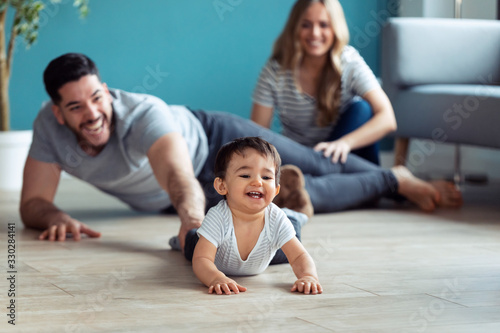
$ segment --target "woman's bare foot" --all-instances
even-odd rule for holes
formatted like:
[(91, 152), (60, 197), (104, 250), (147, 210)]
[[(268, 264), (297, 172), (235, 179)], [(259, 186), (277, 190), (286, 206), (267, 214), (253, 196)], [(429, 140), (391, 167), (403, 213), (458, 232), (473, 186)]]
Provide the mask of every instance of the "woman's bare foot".
[(456, 208), (462, 206), (462, 197), (460, 192), (451, 182), (441, 181), (426, 182), (416, 177), (404, 166), (396, 166), (391, 169), (399, 182), (398, 192), (402, 195), (425, 211), (433, 211), (437, 206), (446, 207), (451, 207)]
[(453, 208), (458, 208), (462, 206), (463, 202), (462, 194), (458, 188), (452, 182), (441, 180), (436, 181), (431, 181), (430, 183), (440, 193), (441, 199), (438, 206), (442, 207)]

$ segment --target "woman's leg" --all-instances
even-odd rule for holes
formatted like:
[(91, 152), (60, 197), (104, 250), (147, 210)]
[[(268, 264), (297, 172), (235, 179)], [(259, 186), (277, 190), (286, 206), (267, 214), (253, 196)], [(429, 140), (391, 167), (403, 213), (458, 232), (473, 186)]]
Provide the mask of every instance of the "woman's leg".
[[(347, 134), (352, 132), (360, 127), (370, 120), (373, 116), (373, 112), (369, 103), (364, 100), (352, 102), (346, 110), (340, 116), (337, 123), (334, 128), (327, 141), (333, 141), (338, 139)], [(376, 143), (352, 151), (352, 153), (365, 159), (375, 164), (379, 165), (379, 145), (377, 141)]]
[(390, 170), (380, 170), (350, 174), (332, 174), (316, 177), (305, 174), (306, 189), (310, 196), (314, 209), (316, 213), (324, 213), (342, 211), (348, 209), (359, 207), (372, 203), (383, 197), (395, 197), (398, 192), (398, 181)]

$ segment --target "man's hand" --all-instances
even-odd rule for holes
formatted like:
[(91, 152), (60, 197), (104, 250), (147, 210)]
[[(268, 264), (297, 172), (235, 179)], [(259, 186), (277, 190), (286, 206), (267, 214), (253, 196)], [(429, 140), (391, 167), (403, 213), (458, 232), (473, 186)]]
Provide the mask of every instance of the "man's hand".
[(187, 233), (191, 230), (200, 227), (202, 223), (202, 219), (192, 219), (187, 222), (183, 221), (181, 221), (181, 225), (178, 236), (180, 245), (182, 252), (184, 252), (185, 240)]
[(102, 233), (90, 229), (87, 225), (72, 218), (67, 218), (69, 219), (56, 221), (50, 224), (48, 228), (39, 235), (39, 240), (60, 241), (66, 241), (67, 233), (71, 233), (74, 240), (78, 242), (81, 238), (81, 234), (85, 234), (92, 238), (100, 237)]

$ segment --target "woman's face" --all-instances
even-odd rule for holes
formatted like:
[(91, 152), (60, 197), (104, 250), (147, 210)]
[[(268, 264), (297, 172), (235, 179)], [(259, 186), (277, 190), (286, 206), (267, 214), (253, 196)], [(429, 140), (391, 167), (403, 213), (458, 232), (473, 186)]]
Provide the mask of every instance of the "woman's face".
[(312, 3), (299, 21), (299, 39), (305, 56), (314, 57), (324, 57), (330, 50), (334, 41), (334, 32), (331, 23), (330, 15), (323, 4), (319, 2)]

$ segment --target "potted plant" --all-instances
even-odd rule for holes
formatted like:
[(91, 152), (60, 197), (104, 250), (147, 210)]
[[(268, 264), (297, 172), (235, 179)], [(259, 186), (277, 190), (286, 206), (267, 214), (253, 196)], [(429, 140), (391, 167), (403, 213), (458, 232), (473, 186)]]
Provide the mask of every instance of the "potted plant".
[[(18, 37), (24, 38), (27, 49), (37, 40), (39, 27), (39, 15), (44, 7), (43, 1), (35, 0), (0, 0), (0, 162), (0, 189), (7, 190), (20, 190), (22, 179), (22, 172), (31, 140), (31, 131), (10, 131), (10, 121), (9, 98), (8, 91), (13, 59), (15, 42)], [(80, 13), (83, 18), (88, 14), (88, 4), (89, 0), (73, 0), (73, 3)], [(13, 13), (13, 21), (9, 31), (7, 31), (7, 15), (12, 9)], [(52, 3), (58, 3), (62, 0), (51, 0)]]

